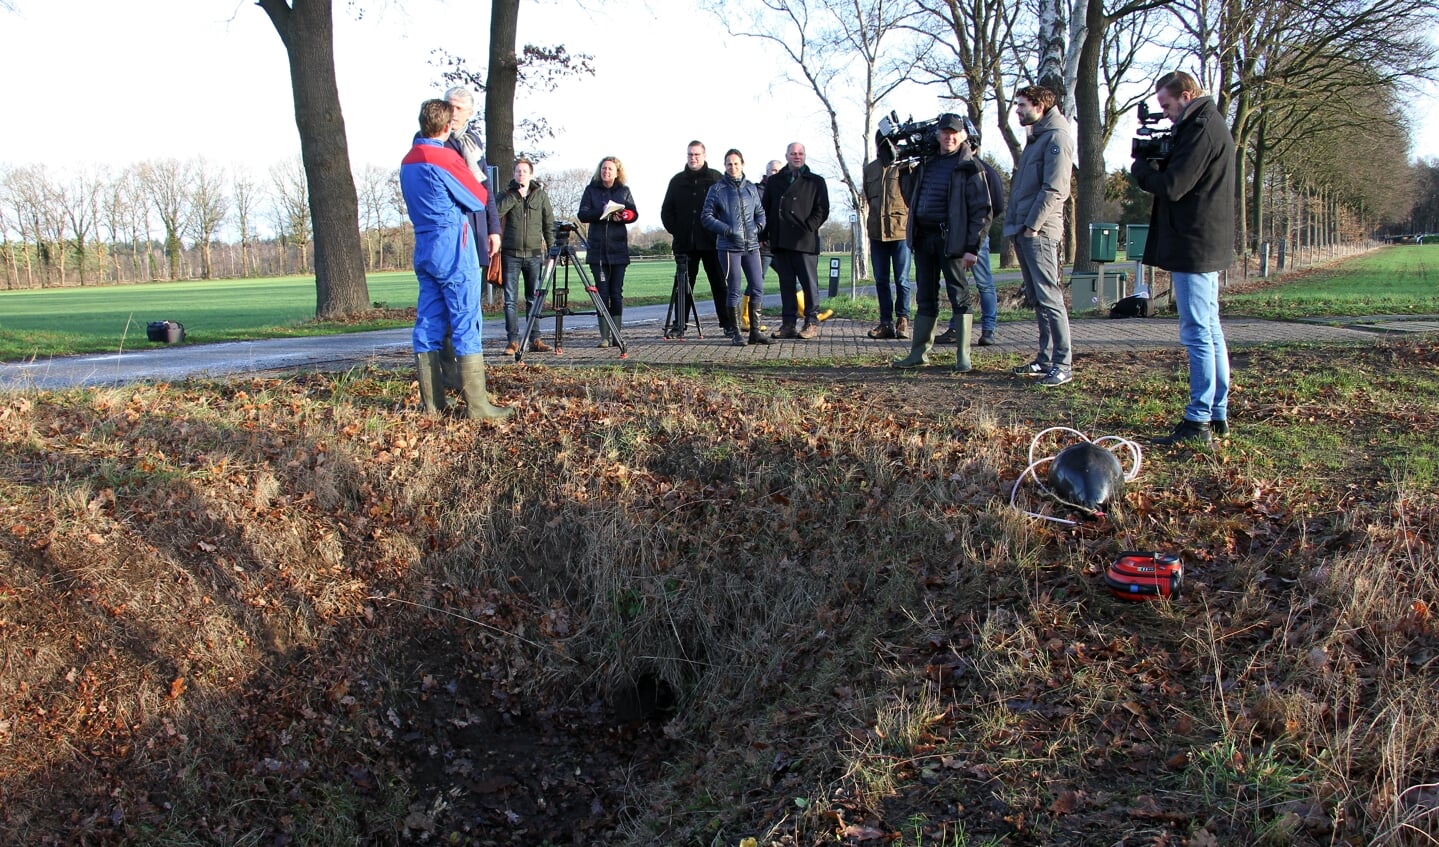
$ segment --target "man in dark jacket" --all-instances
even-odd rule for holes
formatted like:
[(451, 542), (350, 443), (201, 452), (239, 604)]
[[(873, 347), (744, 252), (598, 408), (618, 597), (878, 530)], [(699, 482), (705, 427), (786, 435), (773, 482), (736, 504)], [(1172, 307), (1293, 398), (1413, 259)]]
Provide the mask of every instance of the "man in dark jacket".
[[(775, 337), (809, 339), (818, 336), (818, 308), (819, 296), (817, 269), (819, 246), (818, 231), (829, 217), (829, 203), (826, 180), (807, 168), (805, 146), (793, 141), (786, 150), (787, 167), (769, 178), (765, 187), (764, 202), (767, 224), (762, 241), (768, 242), (778, 278), (782, 302), (782, 325)], [(802, 288), (805, 298), (804, 328), (796, 330), (799, 313), (796, 283)]]
[[(504, 310), (508, 345), (504, 351), (506, 355), (514, 355), (519, 349), (519, 317), (517, 313), (518, 281), (523, 274), (527, 318), (553, 237), (554, 219), (552, 205), (540, 182), (532, 179), (533, 165), (529, 159), (521, 158), (515, 164), (513, 180), (498, 201), (499, 213), (503, 223), (501, 254), (503, 258)], [(540, 339), (537, 322), (528, 340), (530, 352), (545, 352), (552, 349)]]
[(1158, 104), (1175, 126), (1169, 159), (1159, 162), (1136, 158), (1130, 172), (1141, 189), (1155, 195), (1143, 263), (1170, 271), (1181, 340), (1188, 352), (1190, 396), (1183, 418), (1170, 435), (1153, 439), (1156, 443), (1170, 445), (1181, 442), (1209, 443), (1214, 435), (1228, 434), (1229, 358), (1219, 315), (1218, 272), (1228, 268), (1234, 257), (1234, 143), (1222, 115), (1191, 74), (1171, 71), (1156, 82)]
[[(997, 328), (997, 295), (991, 267), (990, 235), (987, 229), (980, 243), (977, 263), (972, 270), (975, 291), (977, 292), (981, 314), (981, 336), (974, 341), (975, 346), (989, 346), (995, 343), (994, 334)], [(969, 138), (969, 145), (976, 162), (984, 173), (990, 194), (992, 220), (1002, 219), (1006, 209), (1003, 181), (996, 168), (980, 157), (980, 140), (977, 126)], [(947, 288), (952, 310), (948, 331), (936, 339), (936, 344), (952, 344), (957, 342), (957, 329), (959, 320), (958, 297), (954, 288)]]
[[(720, 172), (707, 165), (705, 145), (695, 139), (688, 144), (685, 168), (670, 180), (661, 208), (661, 221), (664, 228), (673, 237), (673, 251), (677, 262), (684, 259), (689, 292), (693, 291), (699, 269), (703, 267), (710, 286), (717, 320), (727, 336), (732, 339), (735, 333), (734, 318), (727, 306), (727, 284), (718, 259), (714, 234), (706, 230), (700, 223), (700, 214), (708, 189), (722, 178)], [(682, 326), (687, 316), (678, 315), (675, 321)]]
[(939, 155), (923, 160), (913, 177), (905, 181), (905, 198), (910, 211), (908, 236), (915, 268), (916, 310), (910, 355), (893, 363), (896, 368), (914, 368), (928, 363), (938, 321), (940, 277), (956, 293), (958, 322), (956, 329), (957, 357), (955, 371), (970, 371), (970, 338), (972, 326), (965, 272), (977, 265), (979, 246), (990, 222), (991, 203), (986, 179), (966, 142), (972, 130), (972, 124), (959, 114), (947, 113), (939, 117), (937, 126)]

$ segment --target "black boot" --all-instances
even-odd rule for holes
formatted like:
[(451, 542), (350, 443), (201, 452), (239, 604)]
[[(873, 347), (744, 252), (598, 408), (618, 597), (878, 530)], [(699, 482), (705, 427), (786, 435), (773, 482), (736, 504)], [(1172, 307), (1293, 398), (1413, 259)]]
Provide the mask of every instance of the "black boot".
[(773, 343), (769, 337), (765, 334), (760, 323), (760, 316), (761, 306), (759, 297), (751, 297), (748, 302), (748, 309), (749, 331), (748, 340), (749, 344), (768, 345)]
[(1212, 442), (1212, 430), (1209, 422), (1199, 422), (1183, 419), (1175, 428), (1170, 435), (1157, 437), (1152, 439), (1153, 444), (1165, 446), (1171, 446), (1182, 443), (1194, 445), (1206, 445)]

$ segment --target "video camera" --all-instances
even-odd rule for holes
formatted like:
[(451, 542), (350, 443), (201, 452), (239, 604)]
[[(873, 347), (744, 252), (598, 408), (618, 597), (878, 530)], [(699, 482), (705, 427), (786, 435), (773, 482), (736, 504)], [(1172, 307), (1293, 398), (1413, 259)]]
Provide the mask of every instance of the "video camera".
[(1131, 155), (1133, 159), (1145, 159), (1161, 168), (1172, 155), (1173, 128), (1161, 130), (1155, 129), (1151, 125), (1168, 118), (1163, 112), (1151, 112), (1146, 102), (1140, 101), (1138, 109), (1138, 118), (1140, 125), (1132, 142)]
[(926, 121), (915, 121), (911, 119), (902, 123), (898, 119), (897, 113), (892, 111), (890, 115), (882, 118), (876, 136), (876, 156), (885, 168), (896, 162), (904, 163), (922, 160), (939, 155), (938, 127), (939, 118)]
[(554, 224), (554, 243), (557, 245), (566, 245), (568, 242), (569, 233), (579, 233), (579, 225), (573, 222), (561, 220), (556, 220)]

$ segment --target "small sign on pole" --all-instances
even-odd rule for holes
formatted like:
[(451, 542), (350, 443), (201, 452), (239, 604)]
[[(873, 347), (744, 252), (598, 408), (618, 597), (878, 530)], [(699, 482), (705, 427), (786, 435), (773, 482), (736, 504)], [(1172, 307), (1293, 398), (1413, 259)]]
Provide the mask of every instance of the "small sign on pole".
[(841, 260), (837, 257), (831, 257), (829, 269), (829, 297), (837, 297), (839, 293), (839, 285), (841, 266)]

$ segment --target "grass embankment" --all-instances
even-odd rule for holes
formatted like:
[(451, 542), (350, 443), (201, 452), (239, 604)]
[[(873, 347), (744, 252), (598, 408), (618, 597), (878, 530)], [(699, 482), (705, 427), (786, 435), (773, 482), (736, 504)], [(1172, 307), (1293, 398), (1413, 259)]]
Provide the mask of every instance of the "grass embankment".
[[(1438, 684), (1439, 346), (1409, 341), (1341, 351), (1253, 350), (1236, 359), (1235, 436), (1212, 453), (1151, 451), (1110, 522), (1069, 529), (1020, 517), (1006, 503), (1036, 431), (1063, 422), (1095, 434), (1155, 432), (1177, 416), (1185, 364), (1179, 352), (1106, 359), (1068, 387), (1042, 394), (995, 369), (966, 376), (811, 371), (785, 376), (491, 368), (491, 389), (519, 415), (499, 427), (418, 417), (410, 374), (378, 371), (4, 396), (0, 401), (0, 841), (11, 843), (449, 843), (762, 844), (1414, 844), (1437, 835)], [(1188, 566), (1184, 596), (1171, 604), (1125, 604), (1104, 591), (1099, 573), (1123, 549), (1176, 550)], [(676, 709), (645, 722), (673, 692)]]

